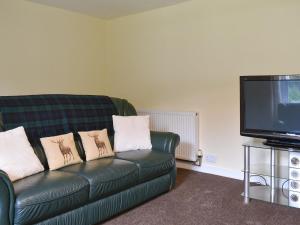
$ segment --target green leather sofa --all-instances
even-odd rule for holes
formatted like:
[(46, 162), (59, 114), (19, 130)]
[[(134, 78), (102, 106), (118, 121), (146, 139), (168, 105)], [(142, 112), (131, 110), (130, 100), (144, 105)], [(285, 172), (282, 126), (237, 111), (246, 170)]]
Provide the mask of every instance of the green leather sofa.
[[(9, 179), (5, 172), (0, 170), (0, 225), (27, 225), (31, 224), (48, 225), (88, 225), (97, 224), (109, 218), (168, 191), (174, 187), (176, 178), (175, 149), (179, 142), (179, 136), (173, 133), (157, 132), (151, 132), (151, 141), (153, 146), (152, 150), (142, 150), (119, 153), (114, 157), (101, 159), (65, 167), (55, 171), (46, 171), (23, 179), (12, 183)], [(122, 99), (112, 98), (113, 102), (117, 109), (119, 115), (129, 116), (130, 115), (136, 115), (136, 111), (132, 105), (127, 101)], [(77, 144), (79, 153), (82, 154), (82, 148)], [(40, 159), (44, 165), (46, 162), (41, 155)]]

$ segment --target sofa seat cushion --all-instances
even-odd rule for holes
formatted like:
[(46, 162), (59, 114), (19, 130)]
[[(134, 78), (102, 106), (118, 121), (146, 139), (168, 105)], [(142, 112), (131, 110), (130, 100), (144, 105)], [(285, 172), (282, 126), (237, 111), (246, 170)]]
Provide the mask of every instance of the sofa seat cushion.
[(142, 182), (158, 177), (167, 173), (175, 166), (175, 160), (172, 154), (162, 152), (154, 149), (155, 150), (136, 150), (118, 153), (116, 155), (117, 158), (127, 160), (136, 163), (139, 168), (139, 182)]
[(106, 196), (119, 192), (128, 188), (138, 183), (138, 170), (137, 166), (133, 163), (128, 161), (117, 159), (112, 157), (108, 158), (104, 158), (83, 163), (74, 165), (60, 169), (60, 171), (63, 171), (76, 174), (88, 180), (90, 186), (89, 197), (90, 201), (95, 201)]
[(81, 177), (73, 174), (55, 171), (46, 171), (15, 182), (13, 184), (16, 196), (15, 209), (15, 215), (14, 224), (32, 224), (66, 212), (84, 205), (88, 202), (89, 188), (89, 183)]

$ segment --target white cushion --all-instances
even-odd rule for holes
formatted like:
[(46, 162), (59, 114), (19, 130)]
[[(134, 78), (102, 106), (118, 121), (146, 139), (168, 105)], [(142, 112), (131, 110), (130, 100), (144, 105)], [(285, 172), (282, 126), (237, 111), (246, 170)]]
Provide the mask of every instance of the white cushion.
[(23, 127), (19, 127), (14, 129), (3, 132), (0, 132), (0, 169), (7, 173), (11, 181), (15, 181), (23, 178), (40, 172), (44, 170), (42, 165), (29, 142)]
[(152, 147), (150, 136), (149, 121), (149, 116), (117, 116), (113, 115), (113, 125), (115, 133), (114, 140), (114, 152), (121, 152), (130, 150), (147, 149), (151, 149)]

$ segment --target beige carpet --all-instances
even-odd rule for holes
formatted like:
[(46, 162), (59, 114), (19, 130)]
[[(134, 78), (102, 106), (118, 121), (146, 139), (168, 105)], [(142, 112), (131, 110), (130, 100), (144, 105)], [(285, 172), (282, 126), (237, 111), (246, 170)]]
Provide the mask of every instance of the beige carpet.
[(300, 209), (290, 208), (282, 206), (269, 204), (261, 201), (252, 200), (249, 205), (244, 205), (242, 197), (240, 195), (242, 191), (243, 187), (242, 181), (235, 180), (212, 175), (205, 174), (179, 169), (178, 174), (177, 185), (175, 189), (168, 193), (162, 195), (142, 205), (128, 211), (104, 223), (106, 225), (180, 225), (184, 224), (199, 225), (300, 225)]

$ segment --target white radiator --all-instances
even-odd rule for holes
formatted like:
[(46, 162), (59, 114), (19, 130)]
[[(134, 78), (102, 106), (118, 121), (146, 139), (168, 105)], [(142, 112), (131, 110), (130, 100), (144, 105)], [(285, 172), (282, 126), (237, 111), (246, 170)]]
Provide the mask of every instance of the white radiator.
[(180, 137), (180, 144), (176, 150), (176, 158), (184, 160), (192, 161), (196, 161), (197, 157), (197, 152), (199, 148), (199, 120), (198, 113), (194, 112), (170, 112), (147, 110), (139, 110), (138, 113), (140, 115), (150, 115), (150, 129), (156, 131), (164, 131), (177, 133)]

